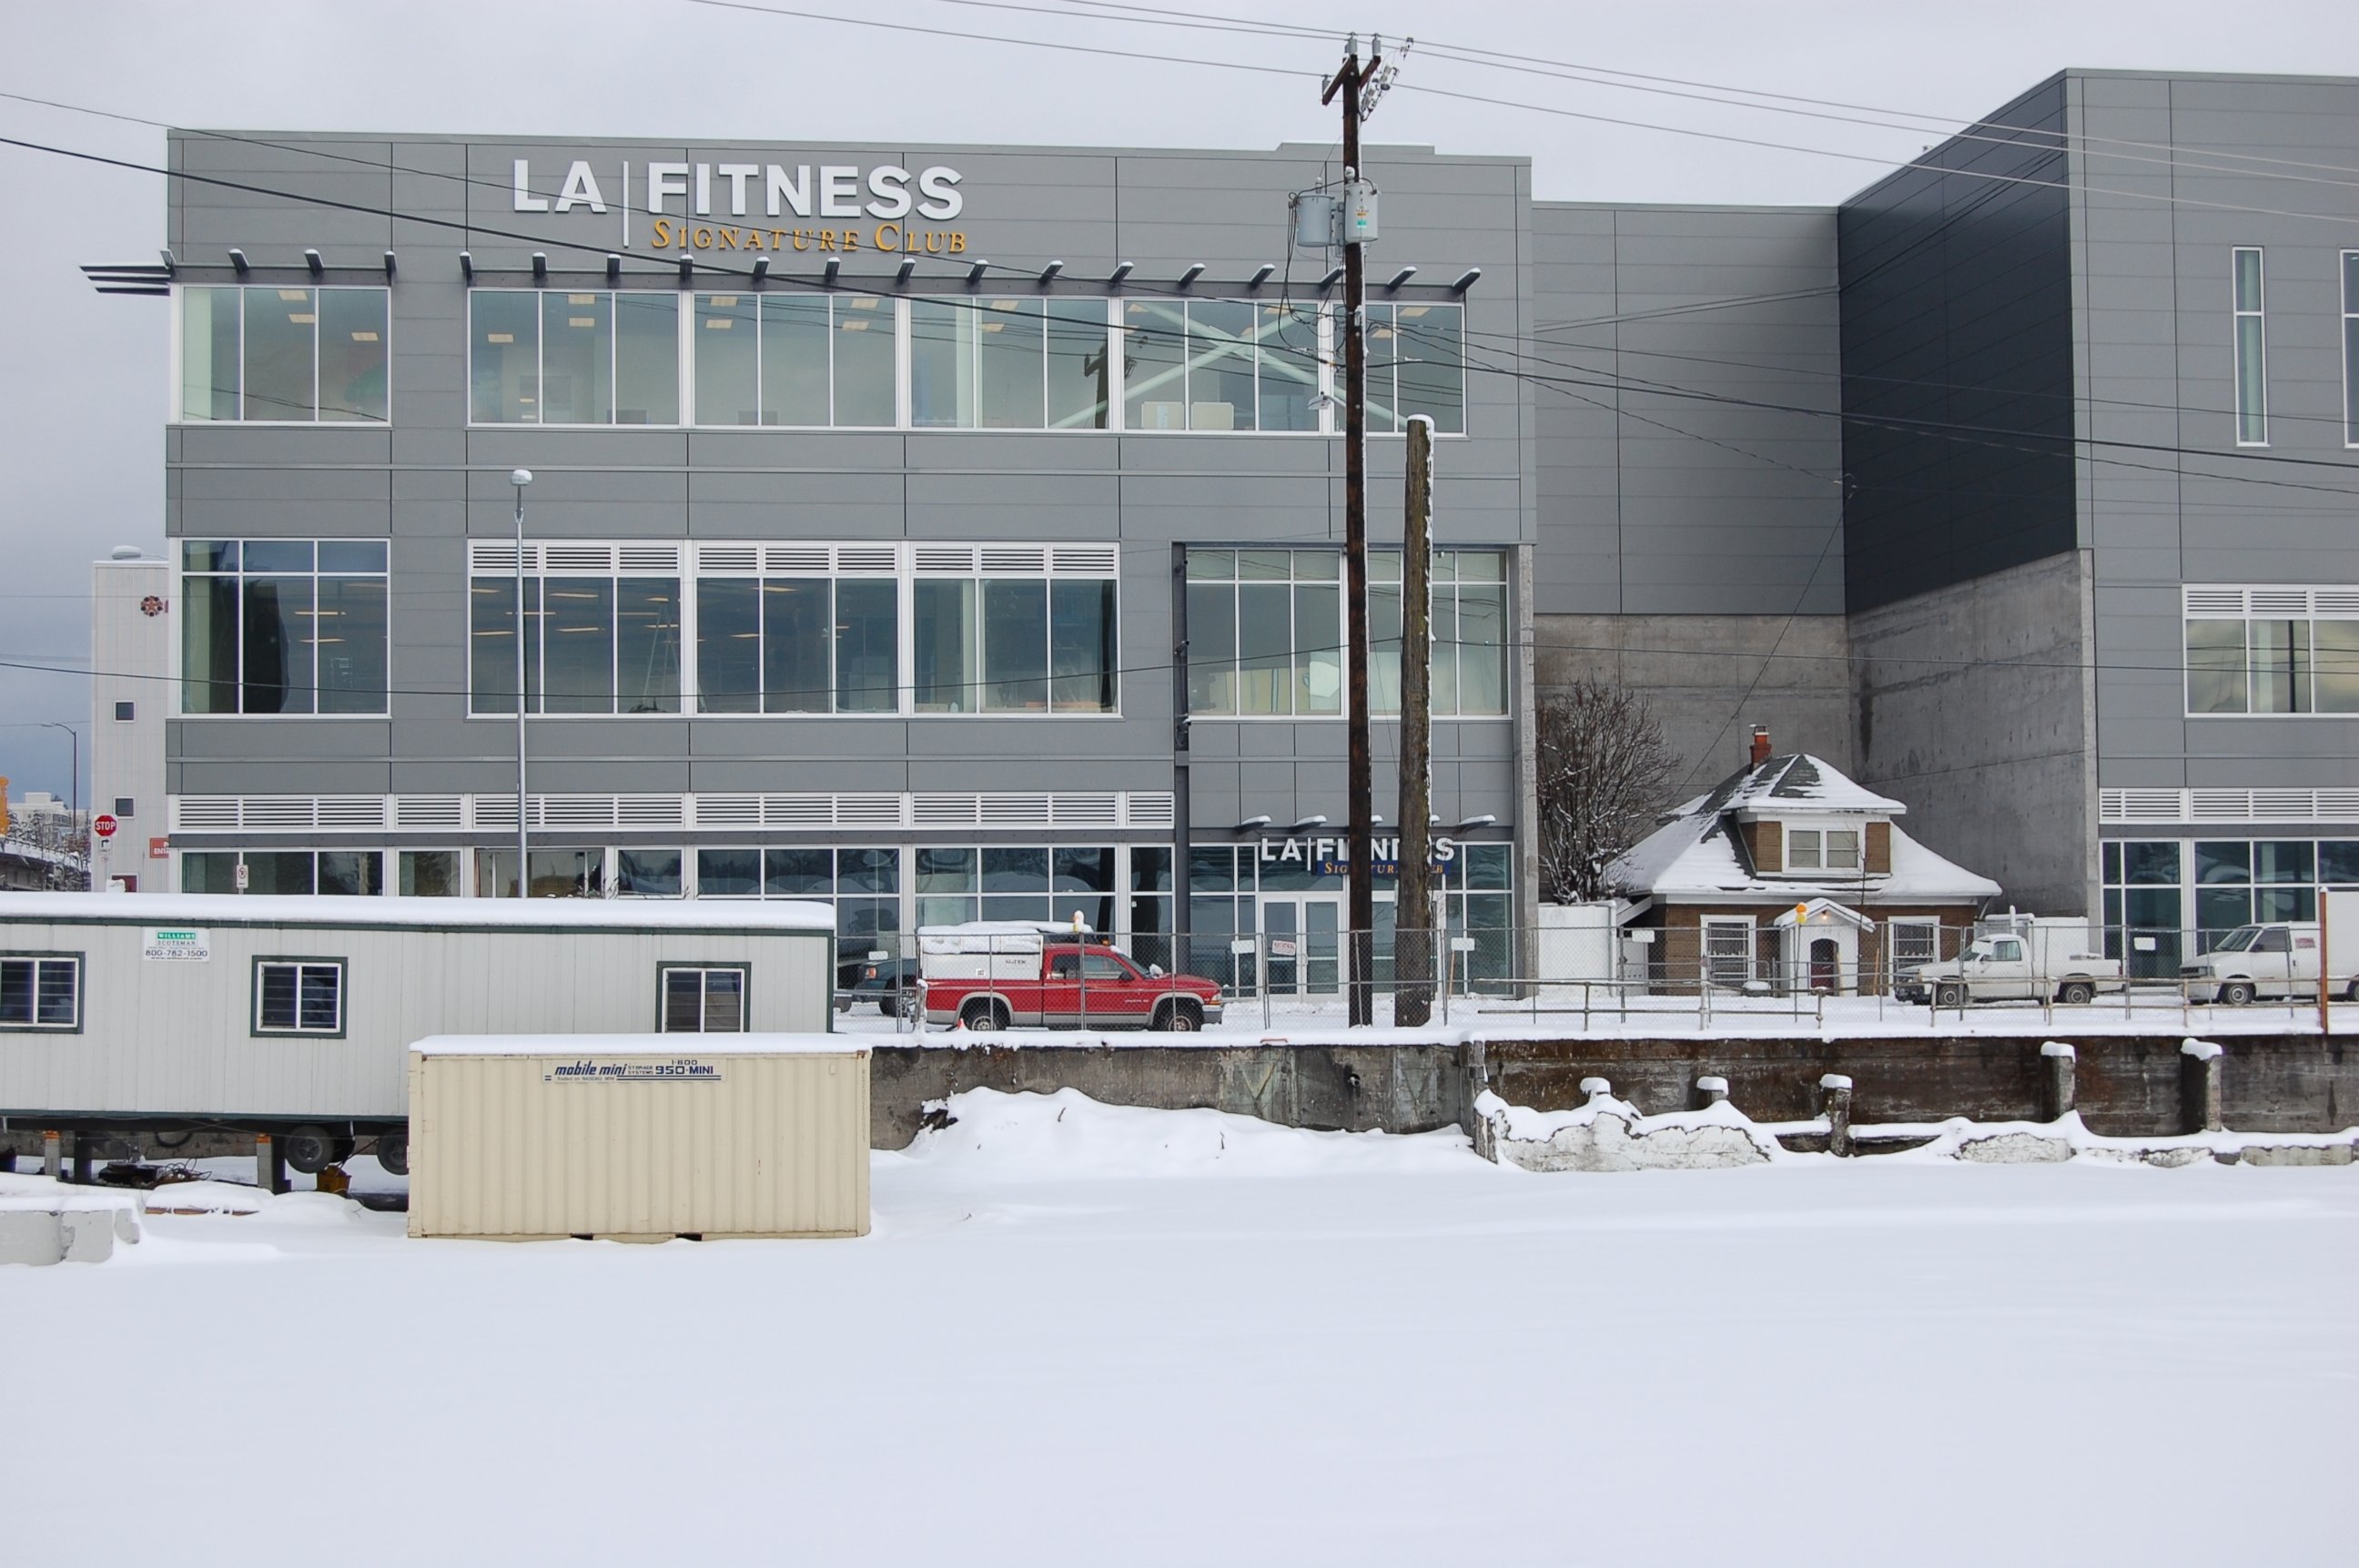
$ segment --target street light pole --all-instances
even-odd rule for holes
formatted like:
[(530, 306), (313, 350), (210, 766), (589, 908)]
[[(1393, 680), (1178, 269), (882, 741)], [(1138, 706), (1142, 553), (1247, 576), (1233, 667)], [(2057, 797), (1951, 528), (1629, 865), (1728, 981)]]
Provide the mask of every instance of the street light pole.
[[(71, 785), (69, 823), (69, 843), (75, 823), (80, 815), (79, 776), (79, 735), (71, 725), (57, 721), (40, 721), (41, 727), (58, 728), (68, 735), (70, 743)], [(83, 833), (84, 860), (83, 887), (85, 890), (91, 886), (90, 872), (91, 854), (89, 835), (86, 829)]]
[(518, 861), (517, 880), (519, 898), (528, 897), (528, 822), (527, 761), (527, 637), (526, 569), (524, 529), (524, 495), (534, 475), (527, 469), (516, 468), (509, 476), (515, 490), (514, 525), (515, 556), (516, 727), (516, 731), (517, 841)]

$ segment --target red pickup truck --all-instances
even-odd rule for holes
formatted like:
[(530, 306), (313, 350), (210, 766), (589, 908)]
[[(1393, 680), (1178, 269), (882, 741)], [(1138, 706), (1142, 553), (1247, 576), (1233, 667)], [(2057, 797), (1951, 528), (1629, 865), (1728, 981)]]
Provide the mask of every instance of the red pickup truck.
[(928, 928), (919, 931), (919, 969), (927, 1021), (986, 1031), (1021, 1026), (1063, 1029), (1146, 1029), (1187, 1032), (1221, 1021), (1224, 996), (1218, 983), (1197, 976), (1144, 969), (1112, 946), (1082, 941), (1054, 941), (1038, 929), (1010, 922), (975, 922), (957, 927)]

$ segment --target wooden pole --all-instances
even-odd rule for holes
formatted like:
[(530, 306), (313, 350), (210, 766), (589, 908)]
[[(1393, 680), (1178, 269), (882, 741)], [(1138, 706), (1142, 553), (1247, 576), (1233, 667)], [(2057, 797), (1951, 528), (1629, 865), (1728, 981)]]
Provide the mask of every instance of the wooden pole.
[(1430, 551), (1432, 420), (1422, 414), (1409, 419), (1407, 435), (1400, 648), (1401, 719), (1398, 797), (1399, 822), (1394, 956), (1395, 980), (1394, 1023), (1417, 1028), (1430, 1020), (1435, 946), (1430, 841), (1430, 712), (1431, 708)]

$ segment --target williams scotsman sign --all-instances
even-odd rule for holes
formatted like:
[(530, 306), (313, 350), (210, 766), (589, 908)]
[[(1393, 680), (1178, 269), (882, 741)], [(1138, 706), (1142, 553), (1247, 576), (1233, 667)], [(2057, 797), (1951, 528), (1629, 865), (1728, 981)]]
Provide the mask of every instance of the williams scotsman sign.
[[(957, 255), (965, 252), (964, 233), (932, 231), (919, 225), (950, 223), (963, 211), (958, 169), (936, 165), (915, 171), (896, 165), (857, 166), (728, 162), (648, 161), (636, 169), (626, 159), (611, 168), (613, 200), (602, 171), (584, 159), (566, 160), (560, 176), (554, 162), (538, 174), (529, 157), (513, 162), (513, 207), (517, 212), (618, 212), (624, 245), (631, 245), (634, 206), (642, 206), (649, 223), (646, 243), (657, 249), (878, 251)], [(853, 220), (853, 226), (796, 227), (796, 220)]]

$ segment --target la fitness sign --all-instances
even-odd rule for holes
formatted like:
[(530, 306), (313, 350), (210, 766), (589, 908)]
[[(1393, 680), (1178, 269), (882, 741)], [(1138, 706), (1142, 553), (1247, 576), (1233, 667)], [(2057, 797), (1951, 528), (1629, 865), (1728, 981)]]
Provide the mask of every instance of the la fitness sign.
[(647, 220), (645, 244), (652, 248), (709, 253), (730, 250), (852, 252), (865, 249), (893, 254), (964, 255), (966, 234), (935, 227), (956, 220), (963, 210), (961, 172), (945, 165), (914, 170), (896, 165), (844, 166), (741, 162), (647, 161), (636, 169), (627, 158), (614, 168), (613, 202), (599, 170), (588, 159), (551, 160), (538, 171), (531, 157), (513, 159), (513, 210), (520, 213), (618, 212), (624, 247), (632, 245), (635, 210)]

